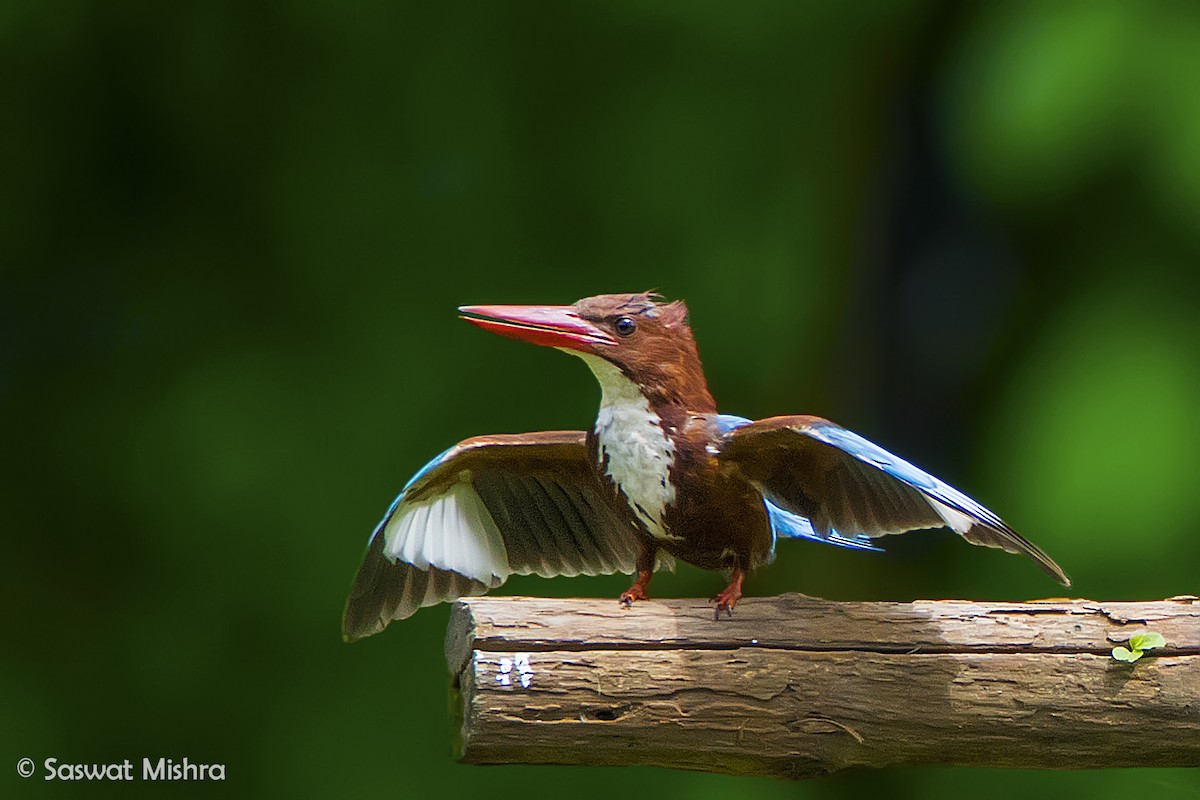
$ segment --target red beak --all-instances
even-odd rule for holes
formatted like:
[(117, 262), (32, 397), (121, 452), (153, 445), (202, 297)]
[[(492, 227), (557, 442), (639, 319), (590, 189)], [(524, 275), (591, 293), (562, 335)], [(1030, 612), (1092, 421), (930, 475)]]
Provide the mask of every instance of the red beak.
[(580, 317), (573, 306), (539, 306), (495, 305), (491, 306), (463, 306), (458, 309), (463, 319), (483, 329), (503, 336), (538, 345), (570, 349), (585, 352), (592, 352), (594, 345), (616, 345), (617, 341), (603, 330)]

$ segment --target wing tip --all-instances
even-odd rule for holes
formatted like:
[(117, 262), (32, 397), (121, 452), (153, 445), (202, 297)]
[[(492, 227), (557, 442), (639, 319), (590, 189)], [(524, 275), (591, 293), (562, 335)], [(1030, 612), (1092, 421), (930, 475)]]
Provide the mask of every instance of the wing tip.
[(342, 617), (341, 636), (342, 641), (347, 644), (352, 644), (382, 631), (388, 623), (381, 618), (377, 618), (373, 623), (358, 619), (359, 615), (354, 613), (348, 600)]
[(1053, 578), (1064, 587), (1071, 587), (1072, 581), (1062, 568), (1047, 555), (1039, 549), (1038, 551), (1045, 560), (1045, 562), (1038, 560), (1038, 564)]
[(1048, 575), (1058, 583), (1064, 587), (1069, 587), (1073, 584), (1070, 579), (1058, 564), (1041, 550), (1031, 545), (1038, 555), (1034, 555), (1026, 551), (1021, 551), (1034, 560), (1037, 565)]
[(485, 594), (492, 586), (454, 571), (435, 567), (421, 568), (401, 560), (393, 560), (384, 555), (382, 537), (377, 537), (368, 551), (356, 575), (343, 609), (342, 620), (342, 640), (349, 644), (381, 632), (392, 622), (408, 618), (424, 607), (455, 600), (461, 597)]
[(1000, 527), (981, 522), (977, 522), (960, 535), (965, 540), (973, 544), (997, 548), (1011, 553), (1024, 555), (1032, 560), (1044, 572), (1064, 587), (1071, 587), (1071, 581), (1063, 569), (1047, 554), (1036, 545), (1006, 525)]

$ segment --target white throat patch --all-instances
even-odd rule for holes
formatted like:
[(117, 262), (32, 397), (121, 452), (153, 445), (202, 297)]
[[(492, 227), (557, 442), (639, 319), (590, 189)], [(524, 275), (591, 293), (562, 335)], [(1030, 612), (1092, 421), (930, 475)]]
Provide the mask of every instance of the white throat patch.
[(601, 466), (607, 460), (606, 472), (626, 498), (631, 510), (644, 525), (651, 536), (657, 539), (677, 538), (669, 535), (662, 524), (665, 508), (675, 502), (675, 489), (669, 479), (669, 470), (675, 459), (674, 442), (663, 429), (661, 421), (637, 386), (614, 365), (599, 357), (574, 351), (565, 351), (582, 358), (596, 376), (602, 391), (601, 403), (595, 427)]

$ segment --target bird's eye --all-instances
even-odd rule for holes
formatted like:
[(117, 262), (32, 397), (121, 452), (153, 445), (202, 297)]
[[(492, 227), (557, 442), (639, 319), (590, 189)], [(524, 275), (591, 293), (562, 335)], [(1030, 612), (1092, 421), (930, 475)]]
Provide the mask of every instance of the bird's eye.
[(636, 330), (636, 322), (631, 318), (626, 316), (618, 318), (615, 322), (614, 326), (617, 333), (622, 336), (628, 336)]

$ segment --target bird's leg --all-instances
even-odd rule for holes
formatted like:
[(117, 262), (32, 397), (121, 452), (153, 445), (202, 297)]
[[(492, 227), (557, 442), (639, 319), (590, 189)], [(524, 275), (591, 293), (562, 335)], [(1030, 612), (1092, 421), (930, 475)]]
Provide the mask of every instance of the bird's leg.
[(712, 600), (716, 603), (715, 614), (715, 620), (719, 621), (721, 612), (725, 611), (730, 618), (732, 617), (732, 610), (742, 595), (742, 585), (746, 574), (744, 570), (739, 567), (735, 567), (732, 572), (732, 577), (730, 585)]
[(652, 572), (647, 570), (639, 570), (637, 578), (631, 587), (620, 596), (620, 603), (627, 607), (631, 607), (634, 601), (648, 599), (645, 588), (652, 576)]
[(648, 599), (646, 592), (646, 586), (652, 578), (656, 554), (655, 548), (642, 546), (637, 559), (637, 577), (633, 585), (620, 596), (620, 603), (629, 609), (635, 601)]

